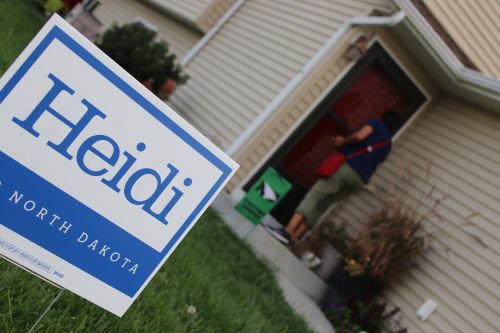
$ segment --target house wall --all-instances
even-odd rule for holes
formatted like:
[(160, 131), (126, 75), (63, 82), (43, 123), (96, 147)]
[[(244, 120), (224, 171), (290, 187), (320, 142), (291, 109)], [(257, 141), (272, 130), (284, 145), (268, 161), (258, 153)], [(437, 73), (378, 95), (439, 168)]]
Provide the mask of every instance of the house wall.
[(248, 0), (210, 41), (185, 69), (191, 77), (189, 84), (179, 88), (171, 99), (172, 106), (201, 131), (215, 136), (221, 147), (226, 149), (240, 135), (299, 71), (332, 34), (345, 22), (353, 16), (368, 15), (375, 8), (387, 11), (392, 9), (390, 1), (380, 0), (318, 0), (313, 2), (302, 0), (291, 1), (285, 0)]
[(351, 41), (361, 34), (370, 38), (379, 40), (386, 49), (401, 65), (415, 81), (421, 87), (432, 97), (440, 94), (439, 89), (428, 77), (425, 73), (425, 69), (415, 63), (411, 55), (402, 47), (400, 42), (385, 28), (370, 28), (366, 27), (362, 29), (353, 29), (343, 40), (335, 51), (297, 88), (292, 97), (279, 108), (270, 121), (266, 123), (235, 157), (236, 161), (240, 164), (240, 168), (227, 187), (231, 191), (238, 187), (242, 187), (258, 169), (272, 154), (281, 143), (290, 135), (294, 128), (299, 125), (303, 118), (312, 111), (319, 102), (324, 94), (333, 89), (332, 85), (336, 83), (354, 64), (345, 59), (342, 55)]
[(422, 0), (432, 13), (462, 50), (472, 61), (481, 72), (496, 78), (500, 78), (500, 2), (497, 0)]
[[(331, 220), (345, 219), (354, 230), (375, 210), (381, 206), (381, 199), (398, 198), (410, 204), (423, 203), (418, 210), (423, 214), (427, 214), (439, 199), (436, 211), (440, 217), (432, 217), (425, 222), (429, 230), (436, 231), (436, 240), (419, 264), (386, 292), (386, 297), (403, 311), (405, 325), (413, 332), (497, 332), (500, 325), (500, 193), (500, 139), (497, 134), (500, 127), (500, 115), (487, 112), (450, 96), (434, 102), (403, 135), (397, 142), (389, 158), (379, 169), (367, 188), (344, 202), (327, 217)], [(416, 317), (416, 311), (427, 298), (432, 298), (440, 305), (425, 323)]]
[(208, 31), (224, 14), (236, 0), (140, 0), (147, 3), (148, 3), (172, 16), (197, 29), (204, 33)]
[(199, 16), (212, 1), (213, 0), (143, 0), (146, 2), (150, 2), (162, 7), (174, 13), (181, 18), (194, 24)]
[(217, 22), (229, 9), (235, 2), (237, 0), (212, 0), (210, 4), (206, 8), (202, 14), (197, 18), (196, 24), (201, 30), (206, 32), (212, 28)]
[(158, 28), (158, 37), (163, 40), (169, 43), (171, 51), (175, 53), (180, 58), (188, 52), (202, 37), (202, 33), (175, 20), (168, 17), (149, 6), (136, 0), (108, 0), (103, 2), (93, 13), (103, 24), (102, 30), (104, 31), (115, 23), (121, 24), (134, 22), (137, 17), (142, 17)]

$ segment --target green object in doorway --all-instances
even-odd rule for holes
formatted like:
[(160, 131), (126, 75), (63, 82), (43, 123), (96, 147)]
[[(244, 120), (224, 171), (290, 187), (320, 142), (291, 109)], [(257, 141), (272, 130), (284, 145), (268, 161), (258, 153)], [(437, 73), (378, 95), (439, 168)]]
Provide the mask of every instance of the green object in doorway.
[(269, 167), (262, 175), (252, 186), (249, 191), (241, 201), (235, 205), (235, 209), (253, 223), (256, 224), (260, 224), (265, 216), (271, 211), (288, 192), (292, 188), (291, 184), (274, 169)]

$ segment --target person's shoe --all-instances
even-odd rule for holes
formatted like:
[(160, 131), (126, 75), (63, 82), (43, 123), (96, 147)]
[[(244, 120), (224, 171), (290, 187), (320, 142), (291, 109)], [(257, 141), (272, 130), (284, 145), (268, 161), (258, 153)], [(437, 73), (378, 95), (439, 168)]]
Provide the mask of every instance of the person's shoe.
[(302, 254), (301, 259), (304, 263), (309, 269), (313, 269), (319, 267), (322, 263), (322, 259), (317, 256), (311, 251), (307, 250)]
[(292, 244), (292, 240), (290, 236), (284, 229), (280, 228), (276, 228), (263, 224), (264, 229), (275, 238), (282, 243), (286, 245), (290, 245)]

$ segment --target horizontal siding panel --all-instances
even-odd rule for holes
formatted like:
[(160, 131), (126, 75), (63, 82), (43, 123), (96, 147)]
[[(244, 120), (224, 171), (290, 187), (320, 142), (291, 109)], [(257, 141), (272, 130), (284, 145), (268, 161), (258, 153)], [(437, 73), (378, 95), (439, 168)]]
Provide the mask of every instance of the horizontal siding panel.
[[(337, 206), (327, 219), (343, 219), (349, 222), (351, 230), (358, 230), (362, 221), (366, 221), (371, 213), (381, 206), (378, 198), (401, 197), (410, 204), (422, 202), (419, 209), (424, 213), (433, 207), (435, 200), (443, 199), (436, 210), (441, 218), (433, 218), (428, 221), (428, 226), (442, 231), (417, 268), (412, 269), (402, 281), (386, 292), (386, 297), (397, 306), (401, 307), (406, 322), (411, 332), (496, 332), (500, 324), (500, 206), (500, 151), (497, 144), (500, 127), (500, 117), (456, 100), (444, 99), (429, 107), (425, 114), (397, 142), (390, 157), (378, 171), (367, 188)], [(419, 306), (429, 297), (437, 300), (439, 307), (426, 323), (416, 318), (415, 313)]]
[[(471, 15), (473, 15), (475, 19), (481, 18), (481, 24), (476, 23), (474, 26), (480, 34), (485, 35), (485, 38), (490, 38), (490, 40), (495, 40), (500, 41), (500, 37), (494, 35), (498, 33), (498, 21), (495, 27), (495, 16), (500, 14), (498, 11), (500, 8), (497, 6), (497, 11), (495, 14), (495, 8), (489, 0), (485, 0), (483, 1), (478, 1), (476, 6), (470, 7), (471, 11)], [(466, 2), (468, 0), (457, 0), (461, 3), (461, 7), (464, 8), (468, 5)], [(486, 20), (482, 19), (483, 14), (487, 18)], [(496, 46), (497, 52), (500, 48), (497, 44)]]
[[(328, 12), (337, 12), (352, 17), (362, 15), (367, 16), (374, 8), (363, 1), (341, 0), (329, 1), (331, 0), (313, 0), (316, 7)], [(287, 1), (283, 0), (281, 1)]]
[[(277, 1), (270, 1), (264, 4), (272, 10), (280, 12), (282, 17), (286, 15), (291, 22), (297, 22), (305, 25), (309, 25), (312, 30), (317, 29), (316, 31), (321, 34), (328, 36), (331, 29), (332, 21), (337, 21), (340, 25), (346, 14), (326, 12), (320, 8), (312, 8), (308, 5), (300, 2), (292, 1), (286, 1), (286, 6)], [(311, 20), (311, 14), (314, 14), (314, 20)], [(308, 10), (303, 10), (305, 6)]]
[(228, 95), (235, 96), (240, 96), (242, 102), (247, 103), (256, 108), (263, 107), (265, 106), (266, 96), (254, 90), (249, 89), (250, 87), (243, 82), (225, 74), (224, 71), (227, 70), (227, 66), (225, 67), (220, 63), (207, 63), (207, 66), (196, 68), (196, 71), (191, 68), (192, 72), (195, 72), (206, 80), (212, 80), (212, 87), (219, 89), (215, 92), (218, 94), (221, 90), (225, 91)]
[(285, 54), (292, 60), (299, 62), (306, 62), (314, 51), (313, 47), (308, 48), (301, 44), (295, 40), (291, 40), (278, 34), (269, 35), (268, 32), (264, 26), (257, 26), (252, 23), (251, 20), (243, 20), (242, 18), (234, 29), (239, 32), (242, 36), (251, 35), (256, 42), (261, 44), (266, 47), (274, 47), (281, 51), (279, 53)]
[[(460, 317), (461, 316), (451, 309), (445, 306), (443, 308), (443, 303), (441, 299), (435, 295), (433, 295), (434, 300), (439, 304), (442, 313), (434, 313), (427, 321), (426, 327), (429, 329), (423, 332), (432, 332), (436, 331), (461, 333), (472, 332), (476, 330)], [(402, 280), (398, 286), (398, 292), (399, 296), (409, 301), (410, 305), (413, 309), (412, 313), (415, 318), (414, 320), (421, 325), (423, 323), (420, 318), (416, 317), (415, 314), (418, 308), (424, 303), (429, 292), (420, 284), (413, 279), (411, 275), (406, 275), (400, 280)], [(445, 331), (444, 327), (448, 327), (449, 331)]]
[[(193, 73), (206, 81), (213, 81), (212, 85), (203, 85), (203, 89), (209, 91), (213, 94), (220, 95), (220, 103), (240, 103), (243, 102), (250, 106), (257, 108), (265, 106), (264, 98), (263, 96), (247, 89), (241, 82), (225, 76), (214, 66), (207, 66), (203, 67), (191, 68)], [(252, 115), (240, 113), (245, 122), (251, 119)], [(235, 108), (234, 112), (238, 113), (239, 104), (236, 104), (232, 106)], [(234, 96), (239, 96), (238, 101)]]
[[(287, 45), (290, 48), (295, 52), (305, 55), (309, 57), (313, 55), (317, 48), (318, 44), (306, 37), (295, 34), (291, 34), (287, 31), (283, 29), (276, 29), (272, 23), (267, 23), (249, 15), (243, 15), (236, 24), (249, 31), (258, 31), (262, 32), (262, 36), (271, 41), (275, 42), (279, 46)], [(270, 30), (274, 33), (269, 34)]]
[[(320, 37), (319, 42), (321, 42), (324, 38), (328, 38), (331, 33), (332, 22), (337, 22), (340, 26), (345, 18), (345, 14), (338, 13), (334, 16), (332, 16), (328, 19), (323, 19), (315, 15), (315, 20), (311, 20), (311, 13), (295, 9), (289, 4), (294, 2), (287, 1), (286, 6), (276, 1), (270, 1), (268, 2), (262, 3), (262, 8), (258, 8), (257, 10), (265, 9), (265, 17), (273, 21), (278, 18), (280, 22), (286, 22), (287, 25), (290, 25), (302, 32), (304, 28), (308, 29), (306, 31), (314, 34)], [(319, 23), (323, 20), (323, 24)]]
[[(435, 284), (440, 282), (430, 278), (425, 273), (416, 279), (414, 275), (408, 274), (401, 278), (401, 283), (398, 290), (401, 296), (410, 301), (414, 308), (413, 315), (419, 307), (425, 302), (426, 298), (432, 296), (439, 305), (440, 314), (435, 313), (427, 320), (435, 326), (440, 328), (444, 325), (448, 325), (454, 328), (450, 332), (463, 333), (474, 332), (478, 332), (477, 328), (471, 325), (460, 313), (461, 307), (449, 306), (448, 302), (455, 300), (454, 296), (446, 291), (446, 289), (440, 288), (438, 294), (434, 293), (434, 290), (428, 290), (427, 286), (431, 284), (437, 285)], [(421, 271), (416, 269), (411, 273), (421, 273)], [(418, 317), (417, 320), (421, 321)], [(435, 286), (439, 288), (441, 286)]]
[(397, 10), (397, 8), (393, 2), (392, 1), (380, 0), (358, 0), (356, 1), (362, 3), (366, 6), (372, 7), (376, 9), (386, 13), (390, 13)]
[(284, 58), (284, 62), (288, 62), (292, 65), (290, 67), (295, 70), (300, 67), (300, 63), (307, 62), (308, 57), (299, 53), (295, 52), (290, 52), (294, 50), (290, 48), (291, 44), (285, 45), (280, 39), (281, 43), (283, 43), (281, 48), (277, 47), (276, 43), (264, 37), (265, 31), (260, 34), (254, 29), (253, 31), (249, 29), (239, 26), (235, 26), (231, 32), (233, 32), (235, 36), (246, 39), (257, 45), (262, 48), (266, 48), (273, 52), (277, 55)]
[[(231, 94), (231, 89), (225, 90), (226, 95), (221, 97), (216, 106), (223, 112), (223, 117), (228, 121), (228, 125), (231, 125), (238, 129), (240, 123), (249, 122), (249, 115), (242, 113), (237, 112), (238, 104), (240, 101), (234, 99)], [(211, 105), (212, 102), (210, 98), (213, 94), (220, 94), (218, 87), (214, 85), (210, 86), (206, 86), (200, 87), (198, 92), (200, 97), (204, 98), (207, 104), (207, 105)], [(197, 74), (202, 78), (209, 79), (210, 75), (204, 76), (201, 71)], [(249, 104), (253, 104), (253, 101), (249, 100)]]
[[(207, 91), (206, 87), (199, 87), (198, 98), (196, 101), (189, 101), (191, 102), (198, 103), (198, 110), (201, 110), (197, 114), (201, 116), (206, 121), (210, 123), (216, 123), (221, 121), (226, 122), (228, 126), (232, 131), (233, 134), (237, 132), (240, 127), (239, 123), (240, 124), (242, 120), (242, 115), (231, 111), (234, 109), (229, 105), (229, 99), (224, 99), (218, 100), (216, 106), (211, 98), (211, 94)], [(203, 109), (210, 106), (217, 107), (221, 112), (214, 117), (208, 117), (203, 111)]]
[[(250, 90), (258, 93), (267, 100), (279, 92), (279, 88), (281, 87), (280, 83), (275, 80), (262, 80), (262, 84), (258, 86), (252, 84), (254, 80), (262, 79), (264, 74), (260, 71), (255, 70), (247, 66), (242, 66), (238, 59), (225, 52), (224, 48), (219, 48), (219, 46), (214, 46), (205, 52), (211, 56), (206, 63), (208, 65), (213, 64), (217, 64), (221, 74), (229, 81), (240, 81), (240, 85), (245, 86)], [(196, 65), (192, 65), (191, 67), (196, 67)], [(199, 66), (204, 67), (201, 63)], [(188, 72), (190, 72), (190, 68), (188, 68)], [(193, 72), (191, 75), (195, 75)]]
[[(496, 0), (486, 0), (482, 2), (481, 1), (480, 5), (482, 8), (481, 13), (485, 13), (488, 18), (489, 18), (488, 22), (492, 22), (495, 27), (496, 27), (494, 24), (496, 21), (498, 25), (498, 21), (495, 20), (499, 17), (500, 17), (500, 8), (498, 5), (498, 1)], [(495, 32), (495, 30), (492, 31)]]
[[(484, 132), (474, 132), (467, 130), (467, 126), (459, 123), (448, 117), (450, 116), (455, 116), (451, 114), (449, 115), (434, 115), (432, 123), (428, 123), (426, 130), (433, 131), (439, 130), (442, 136), (448, 137), (448, 141), (453, 143), (456, 146), (454, 150), (461, 153), (463, 156), (464, 152), (470, 159), (476, 160), (481, 162), (481, 167), (488, 169), (489, 171), (500, 175), (500, 171), (497, 167), (500, 162), (500, 154), (492, 154), (500, 144), (500, 140), (487, 136)], [(451, 124), (454, 128), (445, 127), (446, 122)]]
[[(447, 147), (453, 148), (455, 146), (450, 142), (443, 143), (438, 138), (434, 138), (434, 136), (439, 137), (438, 133), (423, 130), (413, 137), (408, 143), (414, 151), (425, 156), (425, 152), (431, 153), (433, 158), (434, 173), (438, 178), (447, 179), (451, 184), (455, 179), (460, 178), (467, 186), (467, 191), (471, 197), (475, 197), (479, 201), (487, 205), (494, 210), (498, 209), (497, 202), (492, 195), (500, 195), (500, 188), (498, 188), (499, 178), (496, 173), (490, 173), (478, 164), (474, 164), (474, 161), (466, 159), (459, 155), (447, 149)], [(452, 164), (453, 161), (458, 159), (461, 164)], [(434, 134), (430, 139), (428, 135)], [(485, 172), (477, 172), (478, 169)]]
[[(452, 278), (440, 271), (433, 265), (428, 265), (422, 264), (421, 269), (415, 269), (409, 274), (411, 278), (404, 281), (409, 285), (414, 286), (418, 285), (421, 287), (420, 292), (424, 292), (425, 289), (429, 288), (429, 296), (432, 295), (439, 299), (443, 308), (443, 315), (457, 327), (457, 331), (465, 333), (472, 332), (493, 332), (494, 328), (499, 324), (497, 315), (482, 304), (478, 295), (464, 292), (463, 286), (454, 282)], [(465, 298), (469, 301), (466, 303), (462, 302)]]
[(196, 22), (197, 19), (211, 2), (213, 0), (154, 0), (150, 1), (170, 11), (174, 12), (183, 18), (193, 23)]
[[(272, 82), (269, 84), (278, 84), (279, 88), (288, 82), (288, 78), (280, 73), (280, 71), (275, 68), (273, 63), (269, 61), (266, 61), (265, 57), (258, 55), (253, 51), (251, 52), (240, 46), (236, 45), (233, 46), (229, 40), (225, 40), (216, 45), (212, 46), (213, 48), (218, 50), (221, 54), (224, 54), (226, 59), (229, 58), (240, 68), (244, 67), (257, 72), (259, 80), (265, 82)], [(257, 56), (256, 60), (250, 55), (253, 54)], [(242, 62), (247, 64), (246, 66), (242, 66)], [(290, 75), (291, 71), (285, 71)]]
[[(199, 124), (205, 124), (201, 126), (195, 126), (199, 131), (203, 133), (209, 133), (218, 132), (222, 126), (220, 123), (220, 120), (215, 119), (211, 117), (208, 117), (201, 112), (192, 112), (188, 114), (181, 113), (180, 114), (184, 117), (191, 120), (192, 123)], [(175, 107), (185, 108), (189, 107), (190, 109), (197, 106), (192, 104), (186, 105), (182, 99), (178, 99)], [(229, 139), (226, 135), (219, 135), (213, 139), (214, 141), (222, 143), (227, 143)], [(197, 110), (204, 110), (200, 105)], [(226, 134), (231, 136), (231, 133)]]
[[(456, 290), (459, 298), (464, 299), (470, 299), (472, 303), (470, 305), (481, 312), (477, 314), (484, 317), (485, 320), (492, 324), (498, 323), (498, 317), (496, 306), (499, 299), (494, 296), (494, 292), (499, 288), (498, 284), (493, 284), (491, 289), (486, 288), (485, 284), (489, 283), (488, 279), (484, 279), (481, 274), (475, 274), (476, 270), (470, 266), (465, 269), (459, 269), (449, 264), (449, 259), (440, 251), (431, 251), (426, 257), (426, 266), (421, 268), (418, 272), (422, 270), (427, 272), (433, 276), (438, 280), (442, 279), (445, 280), (449, 278), (455, 284), (449, 288)], [(464, 276), (463, 271), (470, 272)], [(427, 268), (432, 267), (432, 270)]]
[[(278, 11), (270, 11), (265, 8), (265, 3), (262, 5), (251, 1), (245, 7), (243, 12), (259, 18), (259, 21), (265, 22), (271, 25), (276, 29), (305, 38), (317, 43), (317, 45), (321, 45), (329, 35), (327, 30), (325, 29), (322, 34), (318, 34), (310, 24), (311, 21), (305, 21), (299, 22), (291, 18), (287, 15), (283, 15)], [(340, 17), (338, 20), (332, 19), (332, 23), (342, 22)]]
[[(462, 131), (464, 135), (469, 135), (468, 137), (473, 140), (476, 138), (480, 140), (481, 143), (490, 149), (494, 149), (500, 142), (500, 138), (498, 135), (498, 126), (496, 125), (497, 117), (498, 116), (491, 113), (483, 112), (484, 113), (474, 115), (474, 117), (470, 117), (470, 113), (462, 109), (460, 105), (452, 103), (450, 105), (446, 105), (443, 109), (443, 116), (445, 111), (448, 111), (445, 117), (451, 117), (446, 120), (453, 122), (454, 126), (459, 126), (460, 130), (469, 129), (466, 131)], [(442, 117), (441, 114), (435, 116), (438, 117)]]
[[(190, 123), (195, 125), (195, 127), (203, 133), (213, 133), (213, 128), (217, 128), (219, 122), (226, 121), (222, 118), (216, 118), (201, 111), (207, 109), (207, 105), (201, 103), (205, 102), (201, 97), (195, 100), (187, 98), (182, 98), (184, 97), (181, 92), (176, 92), (178, 95), (178, 99), (177, 97), (175, 107), (183, 110), (187, 109), (196, 110), (201, 110), (199, 112), (181, 113)], [(222, 133), (220, 132), (216, 132), (213, 134), (217, 134), (216, 140), (221, 141), (221, 143), (226, 143), (230, 141), (232, 136), (238, 129), (233, 129)]]
[(240, 52), (250, 58), (254, 59), (255, 63), (260, 64), (261, 66), (269, 71), (269, 75), (278, 75), (287, 78), (287, 79), (293, 76), (302, 67), (298, 63), (282, 55), (275, 50), (265, 47), (258, 47), (254, 41), (236, 33), (233, 31), (225, 33), (225, 42), (221, 43), (226, 49), (230, 47), (237, 52)]
[[(468, 259), (471, 264), (476, 265), (477, 268), (482, 270), (491, 277), (500, 276), (500, 261), (498, 261), (498, 242), (492, 242), (490, 247), (486, 248), (470, 236), (470, 231), (466, 228), (460, 227), (464, 220), (462, 216), (455, 211), (457, 210), (452, 210), (453, 206), (448, 204), (454, 200), (448, 198), (440, 204), (438, 210), (441, 217), (440, 223), (433, 223), (432, 227), (439, 229), (443, 238), (438, 242), (444, 241), (451, 237), (447, 246), (450, 250), (455, 250), (456, 254)], [(414, 203), (422, 202), (421, 209), (428, 211), (432, 208), (436, 198), (432, 201), (428, 199), (424, 201), (423, 200), (428, 193), (429, 187), (425, 191), (421, 191), (418, 187), (418, 181), (413, 181), (410, 186), (395, 185), (395, 195), (406, 198)], [(386, 175), (387, 169), (380, 169), (379, 177), (386, 177), (385, 181), (388, 181), (395, 176), (392, 174)], [(460, 251), (462, 247), (466, 247), (468, 251), (464, 252)], [(442, 199), (443, 195), (434, 194)], [(384, 189), (380, 188), (379, 192)], [(454, 206), (458, 208), (460, 205)]]
[[(477, 188), (473, 178), (470, 183), (456, 183), (460, 174), (467, 175), (467, 173), (452, 174), (450, 171), (453, 167), (446, 164), (435, 158), (433, 165), (433, 170), (432, 181), (440, 183), (440, 189), (449, 195), (453, 194), (452, 199), (458, 201), (463, 209), (463, 218), (478, 212), (484, 217), (489, 218), (492, 222), (493, 229), (488, 230), (498, 236), (499, 232), (499, 228), (496, 222), (499, 217), (498, 208), (498, 204), (495, 204), (495, 199), (486, 193), (482, 192), (482, 188)], [(426, 149), (419, 149), (414, 146), (410, 148), (406, 145), (401, 147), (409, 152), (414, 152), (416, 158), (425, 158)], [(422, 162), (414, 161), (416, 167), (420, 166), (421, 171), (427, 164), (422, 165)]]

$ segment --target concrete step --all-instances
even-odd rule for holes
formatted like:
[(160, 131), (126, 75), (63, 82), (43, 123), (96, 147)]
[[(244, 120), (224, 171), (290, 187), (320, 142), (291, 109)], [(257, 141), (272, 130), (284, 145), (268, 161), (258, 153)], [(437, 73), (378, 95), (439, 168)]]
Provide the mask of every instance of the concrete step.
[(253, 247), (256, 252), (264, 258), (278, 271), (289, 279), (295, 286), (301, 290), (313, 300), (319, 303), (328, 285), (313, 272), (286, 247), (269, 234), (263, 227), (257, 226), (246, 236), (246, 241)]
[(292, 308), (300, 315), (301, 315), (308, 324), (312, 330), (318, 333), (335, 333), (334, 329), (328, 319), (324, 315), (320, 308), (317, 305), (292, 283), (280, 272), (276, 272), (275, 274), (277, 281), (283, 292), (285, 298)]
[[(274, 273), (278, 283), (282, 290), (285, 298), (292, 308), (303, 317), (306, 322), (310, 325), (311, 329), (318, 333), (335, 333), (333, 328), (330, 323), (316, 303), (321, 299), (327, 287), (326, 283), (322, 280), (314, 273), (285, 246), (278, 241), (260, 226), (255, 226), (234, 210), (234, 204), (231, 199), (227, 194), (221, 193), (211, 205), (220, 215), (225, 222), (238, 236), (246, 241), (254, 250), (258, 255), (266, 260), (275, 271)], [(273, 224), (267, 218), (267, 223)]]

